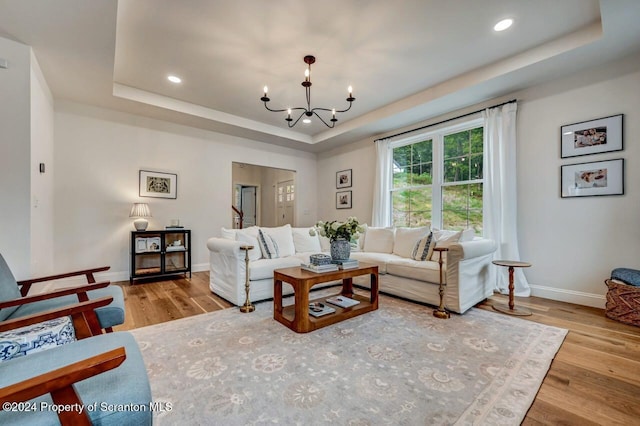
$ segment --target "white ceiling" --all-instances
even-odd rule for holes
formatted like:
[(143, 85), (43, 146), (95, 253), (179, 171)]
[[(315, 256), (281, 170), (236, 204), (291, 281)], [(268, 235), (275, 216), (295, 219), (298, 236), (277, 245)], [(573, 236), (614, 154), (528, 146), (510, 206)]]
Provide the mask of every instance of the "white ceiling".
[[(401, 0), (396, 2), (363, 0), (324, 0), (313, 3), (296, 0), (244, 0), (238, 1), (176, 0), (0, 0), (0, 35), (32, 46), (55, 99), (71, 100), (310, 151), (318, 151), (397, 129), (426, 119), (640, 51), (640, 0), (449, 0)], [(318, 59), (312, 67), (312, 107), (345, 108), (348, 85), (352, 85), (356, 99), (351, 110), (341, 115), (334, 130), (317, 122), (288, 129), (282, 113), (267, 112), (260, 100), (263, 85), (268, 85), (272, 108), (304, 106), (303, 57), (309, 53)], [(495, 23), (506, 16), (515, 19), (512, 28), (500, 34), (491, 30)], [(184, 82), (178, 86), (166, 80), (168, 74), (180, 75)]]

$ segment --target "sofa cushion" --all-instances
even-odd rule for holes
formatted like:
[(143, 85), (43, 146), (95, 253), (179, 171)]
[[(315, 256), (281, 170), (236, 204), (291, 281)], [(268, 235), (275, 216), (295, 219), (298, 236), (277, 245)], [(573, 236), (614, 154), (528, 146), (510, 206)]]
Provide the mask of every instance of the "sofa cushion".
[(364, 243), (364, 251), (367, 252), (386, 253), (390, 254), (393, 253), (394, 239), (394, 229), (390, 228), (379, 228), (367, 227)]
[(250, 280), (273, 279), (273, 271), (276, 269), (298, 266), (302, 263), (300, 258), (296, 256), (290, 256), (276, 259), (261, 259), (250, 263), (250, 272), (249, 274)]
[(237, 232), (235, 236), (237, 241), (242, 243), (246, 245), (250, 245), (254, 247), (249, 250), (249, 259), (253, 261), (257, 260), (262, 258), (262, 253), (260, 244), (257, 237), (244, 232)]
[[(437, 230), (433, 230), (434, 247), (439, 247), (448, 248), (451, 244), (459, 242), (460, 238), (462, 235), (463, 231)], [(434, 253), (431, 249), (431, 255), (427, 260), (439, 260), (436, 258), (434, 259)]]
[(279, 247), (274, 238), (261, 230), (258, 230), (258, 240), (262, 254), (265, 259), (276, 259), (280, 257), (279, 252)]
[(314, 252), (318, 253), (322, 251), (318, 234), (311, 236), (309, 232), (311, 228), (292, 228), (292, 233), (295, 250), (295, 253)]
[(432, 245), (433, 233), (429, 231), (429, 234), (423, 237), (417, 241), (412, 251), (411, 259), (420, 261), (424, 261), (430, 258), (434, 246)]
[(418, 227), (414, 228), (398, 227), (395, 231), (395, 238), (393, 246), (393, 253), (405, 258), (411, 258), (415, 247), (416, 247), (416, 243), (424, 237), (429, 235), (430, 231), (430, 227)]
[(280, 227), (276, 227), (260, 228), (263, 232), (271, 236), (278, 246), (279, 252), (279, 257), (285, 257), (293, 255), (296, 251), (293, 239), (292, 230), (291, 226), (288, 224)]
[(372, 264), (378, 266), (378, 270), (379, 274), (387, 274), (387, 262), (393, 260), (402, 258), (396, 255), (389, 253), (362, 252), (361, 252), (352, 252), (350, 258), (359, 260), (361, 262)]
[[(389, 260), (386, 267), (388, 275), (389, 274), (416, 280), (434, 283), (439, 283), (439, 263), (432, 261), (419, 261), (411, 259), (398, 258)], [(443, 276), (446, 268), (443, 263)]]

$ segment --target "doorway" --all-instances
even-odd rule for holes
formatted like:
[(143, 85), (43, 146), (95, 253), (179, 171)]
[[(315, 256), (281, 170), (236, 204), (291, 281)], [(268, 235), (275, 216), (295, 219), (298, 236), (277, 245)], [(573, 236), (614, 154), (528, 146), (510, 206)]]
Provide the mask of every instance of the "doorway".
[[(232, 223), (234, 228), (240, 228), (240, 214), (242, 214), (242, 227), (244, 228), (255, 225), (266, 227), (273, 227), (288, 224), (295, 227), (296, 209), (296, 192), (297, 188), (295, 171), (255, 165), (244, 163), (232, 162)], [(281, 200), (278, 195), (282, 195)]]

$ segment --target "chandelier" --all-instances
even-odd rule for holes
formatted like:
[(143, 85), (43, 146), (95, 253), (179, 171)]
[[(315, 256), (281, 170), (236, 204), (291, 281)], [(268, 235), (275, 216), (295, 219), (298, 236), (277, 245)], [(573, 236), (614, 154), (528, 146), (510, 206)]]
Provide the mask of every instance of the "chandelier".
[[(342, 113), (349, 111), (355, 98), (352, 95), (352, 86), (347, 87), (349, 95), (345, 100), (350, 103), (346, 109), (340, 110), (316, 107), (311, 109), (311, 66), (315, 61), (315, 57), (311, 55), (306, 55), (303, 60), (307, 65), (305, 72), (305, 80), (300, 84), (305, 88), (307, 107), (302, 107), (282, 109), (272, 109), (266, 104), (271, 100), (268, 96), (268, 87), (264, 86), (264, 96), (260, 98), (264, 103), (266, 109), (272, 112), (287, 112), (286, 120), (289, 128), (294, 127), (304, 116), (303, 123), (307, 124), (311, 122), (310, 118), (314, 115), (319, 118), (321, 122), (330, 128), (333, 128), (338, 120), (335, 114)], [(320, 112), (331, 112), (330, 124), (317, 113)], [(295, 121), (292, 117), (293, 111), (302, 111)]]

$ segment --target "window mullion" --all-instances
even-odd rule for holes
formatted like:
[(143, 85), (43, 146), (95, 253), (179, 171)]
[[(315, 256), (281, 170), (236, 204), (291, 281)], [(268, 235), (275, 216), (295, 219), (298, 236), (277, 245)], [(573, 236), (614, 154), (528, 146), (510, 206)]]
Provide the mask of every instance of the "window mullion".
[(442, 229), (442, 188), (444, 167), (443, 166), (443, 137), (441, 133), (433, 136), (433, 157), (432, 168), (433, 172), (432, 185), (432, 206), (431, 219), (432, 227), (434, 227)]

